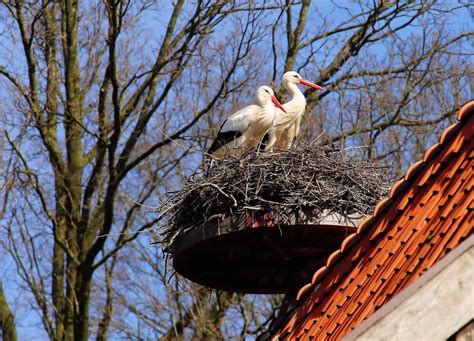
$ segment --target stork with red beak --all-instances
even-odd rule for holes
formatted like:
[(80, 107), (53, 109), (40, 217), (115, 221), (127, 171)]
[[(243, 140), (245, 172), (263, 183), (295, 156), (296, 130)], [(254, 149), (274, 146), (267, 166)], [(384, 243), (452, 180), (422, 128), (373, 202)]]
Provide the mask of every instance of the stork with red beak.
[[(283, 113), (287, 111), (279, 102), (275, 96), (273, 90), (267, 86), (260, 86), (256, 93), (256, 104), (248, 106), (236, 112), (225, 120), (220, 129), (217, 136), (208, 151), (214, 158), (221, 159), (230, 156), (240, 156), (247, 150), (260, 144), (262, 137), (268, 133), (275, 124), (277, 114), (276, 107), (280, 109)], [(264, 149), (272, 148), (268, 142)]]
[(302, 118), (305, 112), (306, 100), (302, 92), (297, 85), (299, 84), (307, 86), (317, 90), (325, 90), (324, 88), (304, 79), (296, 71), (290, 71), (283, 74), (282, 83), (283, 87), (292, 95), (292, 99), (283, 105), (284, 108), (287, 114), (283, 115), (280, 112), (277, 118), (275, 130), (276, 138), (275, 149), (290, 149), (295, 139), (298, 137)]

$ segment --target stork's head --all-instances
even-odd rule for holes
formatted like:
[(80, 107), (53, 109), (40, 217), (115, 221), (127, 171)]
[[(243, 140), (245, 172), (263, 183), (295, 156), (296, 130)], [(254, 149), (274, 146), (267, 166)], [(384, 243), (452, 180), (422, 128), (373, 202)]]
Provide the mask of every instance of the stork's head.
[(256, 95), (257, 100), (259, 104), (263, 106), (267, 104), (272, 103), (277, 107), (281, 109), (282, 111), (286, 113), (286, 111), (275, 96), (273, 89), (268, 86), (262, 86), (258, 88)]
[(325, 90), (324, 88), (302, 78), (302, 76), (298, 73), (294, 71), (288, 71), (290, 72), (286, 72), (283, 76), (282, 81), (283, 86), (287, 89), (293, 84), (301, 84), (319, 90)]

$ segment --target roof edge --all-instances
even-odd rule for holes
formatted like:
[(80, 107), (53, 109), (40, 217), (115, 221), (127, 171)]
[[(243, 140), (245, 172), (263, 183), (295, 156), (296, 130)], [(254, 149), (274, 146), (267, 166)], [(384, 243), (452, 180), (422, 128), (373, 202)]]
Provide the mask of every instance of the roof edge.
[(468, 113), (472, 111), (474, 111), (474, 100), (471, 100), (463, 104), (459, 110), (457, 117), (457, 120), (460, 121), (464, 120), (469, 115)]
[[(422, 159), (413, 163), (402, 177), (391, 186), (388, 197), (382, 199), (375, 207), (373, 213), (361, 222), (359, 224), (355, 235), (359, 236), (365, 234), (369, 228), (373, 226), (373, 222), (381, 216), (386, 210), (396, 199), (404, 187), (408, 185), (409, 181), (419, 173), (429, 161), (437, 155), (441, 151), (441, 147), (447, 144), (461, 127), (464, 122), (468, 120), (470, 116), (474, 116), (474, 99), (465, 103), (459, 110), (457, 117), (458, 122), (447, 127), (440, 136), (439, 142), (428, 148), (424, 154)], [(344, 246), (352, 241), (355, 236), (351, 234), (342, 241), (341, 247), (332, 254), (334, 261), (331, 258), (331, 262), (327, 261), (326, 266), (317, 269), (313, 274), (312, 281), (302, 286), (297, 293), (295, 303), (297, 305), (311, 293), (313, 288), (325, 278), (333, 266), (343, 259), (342, 255), (348, 251), (348, 248)]]

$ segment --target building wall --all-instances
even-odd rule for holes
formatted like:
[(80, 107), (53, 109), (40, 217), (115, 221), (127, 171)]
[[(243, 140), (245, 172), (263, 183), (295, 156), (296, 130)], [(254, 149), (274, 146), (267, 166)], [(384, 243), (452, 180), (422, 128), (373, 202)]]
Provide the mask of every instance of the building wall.
[(474, 247), (472, 242), (468, 247), (457, 253), (455, 258), (446, 256), (444, 268), (433, 275), (428, 271), (410, 286), (405, 293), (401, 292), (398, 297), (384, 307), (359, 327), (345, 337), (344, 340), (446, 340), (474, 318)]

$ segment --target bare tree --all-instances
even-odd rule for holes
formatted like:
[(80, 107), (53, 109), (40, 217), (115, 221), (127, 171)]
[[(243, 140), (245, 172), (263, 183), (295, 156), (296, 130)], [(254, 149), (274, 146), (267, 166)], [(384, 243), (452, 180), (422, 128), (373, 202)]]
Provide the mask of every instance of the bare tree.
[[(192, 129), (198, 121), (247, 80), (234, 76), (237, 69), (245, 60), (257, 36), (255, 14), (240, 17), (241, 32), (232, 52), (226, 54), (221, 42), (214, 35), (216, 28), (241, 7), (233, 3), (208, 1), (189, 5), (180, 0), (169, 9), (157, 8), (167, 20), (160, 38), (154, 45), (148, 40), (132, 40), (140, 29), (137, 19), (153, 6), (149, 2), (106, 1), (99, 3), (81, 3), (77, 1), (52, 1), (32, 2), (2, 2), (11, 41), (19, 37), (20, 47), (12, 44), (11, 55), (4, 57), (0, 72), (14, 98), (4, 131), (8, 144), (7, 149), (17, 161), (14, 171), (18, 182), (14, 195), (16, 203), (4, 218), (12, 223), (4, 227), (8, 242), (4, 245), (17, 265), (18, 273), (34, 298), (45, 331), (51, 339), (87, 339), (92, 330), (94, 316), (90, 314), (94, 284), (93, 277), (102, 274), (107, 295), (96, 337), (101, 338), (106, 334), (113, 308), (111, 282), (118, 254), (124, 247), (153, 225), (154, 217), (144, 221), (137, 220), (142, 211), (143, 203), (155, 196), (157, 189), (187, 154), (188, 150), (174, 151), (170, 144)], [(218, 64), (218, 68), (198, 71), (203, 52), (208, 49), (206, 56)], [(144, 181), (126, 192), (137, 200), (133, 204), (120, 198), (121, 189), (136, 184), (139, 177)], [(192, 91), (186, 82), (190, 78), (202, 87)], [(22, 60), (18, 62), (12, 58), (20, 53)], [(43, 257), (49, 258), (51, 262), (42, 262)], [(35, 155), (42, 155), (41, 160), (35, 160)], [(148, 53), (139, 53), (145, 46)], [(156, 134), (155, 128), (164, 132)]]
[(45, 336), (55, 340), (86, 339), (93, 337), (103, 341), (109, 334), (141, 339), (227, 339), (259, 334), (276, 314), (281, 297), (210, 292), (171, 273), (159, 248), (149, 245), (149, 230), (158, 219), (150, 207), (158, 205), (164, 192), (175, 188), (202, 161), (203, 151), (225, 115), (250, 101), (243, 98), (252, 95), (255, 88), (272, 80), (279, 90), (279, 76), (290, 68), (330, 90), (323, 93), (307, 91), (308, 107), (303, 138), (313, 138), (324, 131), (335, 144), (368, 146), (367, 156), (395, 164), (397, 173), (421, 154), (464, 101), (472, 98), (472, 31), (453, 23), (470, 6), (459, 3), (436, 1), (358, 1), (349, 5), (344, 0), (323, 4), (309, 1), (245, 2), (217, 1), (175, 2), (129, 1), (1, 1), (0, 100), (2, 112), (2, 197), (0, 221), (0, 254), (7, 253), (16, 270), (7, 284), (22, 293), (21, 302), (15, 302), (0, 289), (0, 320), (3, 336), (15, 339), (16, 331), (12, 312), (18, 305), (37, 311)]

